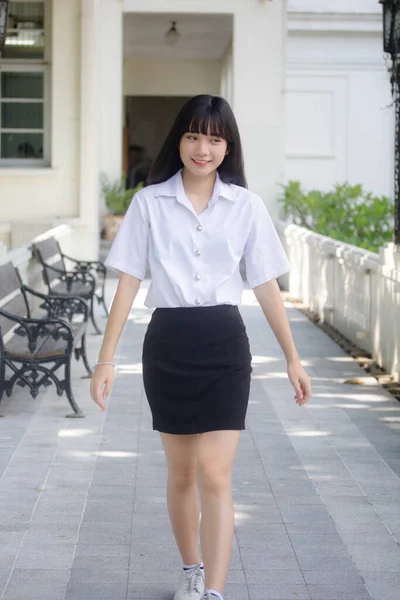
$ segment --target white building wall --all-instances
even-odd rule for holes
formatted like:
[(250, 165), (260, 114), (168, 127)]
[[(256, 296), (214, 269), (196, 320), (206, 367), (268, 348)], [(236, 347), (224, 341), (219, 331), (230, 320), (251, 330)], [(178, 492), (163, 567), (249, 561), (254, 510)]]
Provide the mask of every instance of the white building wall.
[(18, 221), (41, 221), (51, 223), (54, 219), (77, 216), (79, 212), (79, 154), (80, 82), (79, 75), (80, 53), (80, 0), (70, 0), (66, 2), (56, 1), (52, 13), (52, 26), (51, 79), (52, 85), (51, 130), (52, 164), (50, 169), (22, 169), (0, 168), (1, 212), (1, 222)]
[(192, 96), (203, 93), (214, 94), (220, 94), (221, 60), (158, 60), (154, 58), (139, 58), (129, 57), (124, 60), (123, 69), (123, 96)]
[(308, 188), (329, 188), (335, 183), (347, 181), (353, 184), (362, 183), (368, 191), (391, 196), (393, 192), (393, 144), (394, 122), (389, 77), (382, 55), (382, 35), (380, 31), (363, 32), (343, 31), (320, 33), (293, 29), (288, 36), (288, 68), (285, 95), (286, 118), (285, 123), (285, 178), (299, 180)]
[(348, 127), (347, 131), (348, 147), (348, 180), (352, 183), (363, 183), (366, 189), (379, 194), (385, 194), (393, 198), (394, 188), (393, 176), (394, 166), (394, 114), (390, 92), (389, 77), (387, 71), (354, 71), (349, 79)]
[(375, 13), (380, 12), (379, 0), (288, 0), (288, 5), (289, 11), (331, 13)]

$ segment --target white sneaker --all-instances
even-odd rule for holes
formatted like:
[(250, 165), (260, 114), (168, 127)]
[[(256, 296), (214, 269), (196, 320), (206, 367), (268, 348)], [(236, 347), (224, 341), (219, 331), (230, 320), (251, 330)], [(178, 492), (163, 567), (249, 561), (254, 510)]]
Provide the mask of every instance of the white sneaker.
[(179, 584), (173, 600), (201, 600), (205, 587), (204, 569), (202, 569), (198, 566), (194, 567), (194, 568), (183, 570)]

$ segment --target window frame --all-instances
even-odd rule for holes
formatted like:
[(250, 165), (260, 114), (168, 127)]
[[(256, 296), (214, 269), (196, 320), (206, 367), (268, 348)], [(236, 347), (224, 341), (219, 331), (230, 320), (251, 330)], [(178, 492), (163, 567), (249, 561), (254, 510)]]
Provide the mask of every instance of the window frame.
[[(47, 0), (11, 0), (14, 2), (20, 3), (25, 2), (25, 3), (42, 1), (44, 6), (44, 54), (43, 59), (12, 59), (0, 58), (0, 76), (2, 72), (23, 73), (35, 72), (43, 73), (43, 157), (39, 159), (13, 158), (2, 158), (0, 153), (0, 169), (15, 168), (36, 168), (51, 167), (51, 66), (50, 59), (51, 37), (51, 3)], [(12, 131), (20, 133), (29, 133), (42, 132), (42, 130), (17, 129), (13, 128)], [(28, 102), (37, 100), (39, 99), (18, 98), (17, 101)], [(11, 131), (6, 128), (2, 128), (0, 123), (0, 137), (3, 132)], [(0, 95), (0, 107), (3, 101)], [(6, 102), (10, 99), (4, 99)]]

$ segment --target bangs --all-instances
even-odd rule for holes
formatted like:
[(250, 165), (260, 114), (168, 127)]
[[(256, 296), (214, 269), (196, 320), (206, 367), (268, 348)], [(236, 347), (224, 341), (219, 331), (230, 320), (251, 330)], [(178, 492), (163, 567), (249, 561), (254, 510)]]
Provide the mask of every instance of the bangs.
[(211, 114), (208, 111), (208, 114), (198, 115), (194, 116), (185, 132), (201, 134), (208, 136), (213, 136), (225, 139), (226, 141), (230, 142), (232, 141), (223, 123), (221, 116), (217, 113)]

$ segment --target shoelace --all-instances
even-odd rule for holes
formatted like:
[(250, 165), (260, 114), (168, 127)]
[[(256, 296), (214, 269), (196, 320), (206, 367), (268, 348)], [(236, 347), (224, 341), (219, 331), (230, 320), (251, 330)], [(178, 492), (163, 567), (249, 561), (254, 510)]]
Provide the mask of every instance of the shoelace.
[(203, 576), (201, 568), (194, 568), (186, 571), (186, 578), (184, 591), (191, 593), (194, 591), (198, 593), (202, 593), (202, 578)]

